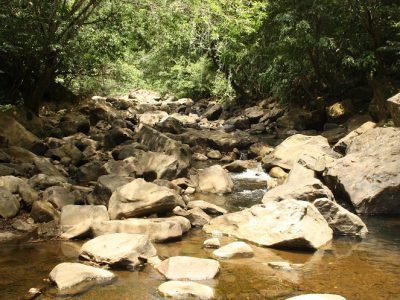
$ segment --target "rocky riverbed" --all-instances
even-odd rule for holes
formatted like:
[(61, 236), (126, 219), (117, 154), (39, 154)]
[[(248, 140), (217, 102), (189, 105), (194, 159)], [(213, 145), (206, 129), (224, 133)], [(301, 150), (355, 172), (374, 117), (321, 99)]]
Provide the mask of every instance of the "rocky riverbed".
[[(400, 213), (400, 128), (381, 128), (363, 116), (355, 116), (342, 125), (322, 132), (300, 127), (274, 100), (265, 100), (243, 110), (229, 110), (221, 105), (187, 99), (162, 98), (155, 93), (136, 89), (128, 96), (116, 98), (97, 97), (63, 109), (44, 110), (40, 119), (27, 119), (22, 115), (0, 114), (0, 239), (4, 253), (1, 269), (8, 274), (11, 267), (23, 269), (32, 282), (29, 288), (21, 273), (0, 282), (9, 297), (49, 298), (58, 295), (109, 298), (116, 294), (120, 300), (135, 294), (144, 299), (196, 297), (202, 299), (288, 299), (292, 296), (315, 293), (339, 294), (354, 299), (382, 293), (382, 287), (371, 293), (370, 287), (381, 284), (385, 277), (385, 300), (399, 293), (393, 281), (400, 279), (397, 267), (388, 260), (398, 261), (399, 242), (392, 236), (384, 236), (381, 261), (375, 247), (381, 233), (398, 228), (396, 221), (371, 221), (372, 231), (363, 220), (370, 214), (395, 215)], [(20, 256), (27, 255), (30, 261), (21, 267)], [(340, 295), (325, 296), (321, 299), (342, 299)], [(357, 281), (359, 288), (349, 288), (351, 281)], [(23, 281), (23, 289), (11, 287)], [(47, 277), (47, 282), (39, 284), (38, 278)], [(50, 263), (39, 263), (47, 255)]]

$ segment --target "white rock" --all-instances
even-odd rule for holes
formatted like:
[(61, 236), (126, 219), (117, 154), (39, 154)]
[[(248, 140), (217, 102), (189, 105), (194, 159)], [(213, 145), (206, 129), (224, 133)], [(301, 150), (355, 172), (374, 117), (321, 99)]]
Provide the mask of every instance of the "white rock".
[(285, 300), (345, 300), (347, 299), (343, 297), (338, 295), (332, 294), (305, 294), (307, 295), (303, 295), (292, 297)]
[(220, 265), (218, 261), (211, 259), (205, 259), (193, 257), (183, 256), (174, 256), (176, 257), (171, 257), (165, 260), (158, 266), (158, 270), (168, 279), (173, 280), (205, 280), (214, 278), (219, 271)]
[(206, 240), (205, 240), (203, 244), (203, 247), (206, 248), (219, 248), (220, 246), (220, 240), (217, 238), (211, 238)]
[(238, 242), (233, 242), (218, 249), (213, 252), (213, 255), (219, 258), (225, 259), (229, 258), (240, 257), (250, 257), (254, 255), (253, 249), (247, 244), (245, 242), (237, 241)]
[(169, 281), (160, 285), (158, 288), (159, 291), (162, 296), (173, 299), (199, 299), (206, 300), (214, 298), (214, 292), (212, 288), (205, 285), (193, 282), (185, 281)]

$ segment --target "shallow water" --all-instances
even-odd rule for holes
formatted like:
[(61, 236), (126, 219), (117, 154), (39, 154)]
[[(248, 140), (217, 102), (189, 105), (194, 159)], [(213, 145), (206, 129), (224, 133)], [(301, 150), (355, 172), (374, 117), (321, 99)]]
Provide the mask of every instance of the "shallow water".
[[(352, 238), (337, 238), (330, 244), (314, 253), (306, 252), (291, 252), (252, 246), (256, 255), (252, 258), (234, 259), (221, 261), (221, 270), (216, 279), (203, 282), (215, 288), (218, 299), (285, 299), (291, 296), (308, 293), (334, 293), (342, 295), (348, 299), (376, 300), (377, 299), (400, 300), (400, 220), (395, 218), (385, 218), (369, 217), (364, 220), (368, 225), (370, 232), (364, 240)], [(40, 243), (0, 244), (0, 299), (21, 299), (31, 287), (41, 288), (50, 285), (44, 281), (53, 267), (59, 263), (68, 261), (77, 263), (79, 248), (83, 242), (69, 242), (49, 241)], [(148, 264), (141, 272), (115, 271), (119, 279), (111, 285), (93, 288), (75, 299), (162, 299), (157, 292), (157, 288), (165, 279)], [(236, 192), (227, 196), (206, 195), (198, 194), (196, 198), (206, 200), (223, 206), (232, 211), (259, 203), (265, 191), (265, 182), (242, 178), (234, 178)], [(159, 256), (163, 259), (171, 256), (182, 255), (201, 257), (212, 257), (212, 250), (202, 249), (202, 242), (210, 236), (200, 230), (192, 230), (181, 241), (164, 244), (155, 244)], [(285, 261), (304, 265), (291, 271), (276, 270), (266, 264), (272, 261)], [(50, 288), (38, 299), (52, 299), (57, 296), (57, 289)], [(224, 244), (234, 240), (223, 236), (220, 243)]]

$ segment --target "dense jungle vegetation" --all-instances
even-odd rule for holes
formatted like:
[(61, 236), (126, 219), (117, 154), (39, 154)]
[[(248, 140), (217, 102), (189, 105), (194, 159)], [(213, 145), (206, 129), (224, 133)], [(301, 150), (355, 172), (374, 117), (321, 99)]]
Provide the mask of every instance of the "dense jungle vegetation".
[(272, 1), (240, 0), (62, 0), (0, 0), (0, 98), (3, 103), (23, 103), (37, 113), (44, 99), (56, 100), (66, 94), (66, 88), (79, 95), (118, 93), (138, 86), (194, 98), (215, 97), (224, 101), (235, 99), (240, 103), (262, 97), (276, 96), (283, 102), (314, 106), (339, 97), (359, 97), (366, 101), (373, 98), (383, 99), (399, 86), (400, 70), (400, 3), (395, 0), (283, 0)]

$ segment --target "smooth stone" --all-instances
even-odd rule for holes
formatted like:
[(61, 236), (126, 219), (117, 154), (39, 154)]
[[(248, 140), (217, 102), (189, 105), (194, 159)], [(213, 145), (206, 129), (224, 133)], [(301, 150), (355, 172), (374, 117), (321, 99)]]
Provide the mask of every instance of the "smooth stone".
[(227, 171), (222, 168), (220, 165), (215, 165), (198, 171), (198, 174), (191, 177), (192, 181), (196, 184), (198, 191), (205, 192), (223, 194), (232, 192), (234, 186), (232, 180)]
[(203, 280), (212, 279), (216, 276), (220, 269), (220, 265), (218, 261), (211, 259), (207, 259), (185, 256), (175, 256), (167, 259), (160, 263), (158, 267), (158, 271), (164, 275), (167, 279), (172, 280)]
[(307, 295), (302, 295), (289, 298), (285, 299), (288, 300), (345, 300), (347, 299), (343, 297), (338, 295), (332, 294), (305, 294)]
[(203, 247), (206, 248), (219, 248), (220, 246), (220, 240), (217, 238), (212, 238), (205, 240), (203, 243)]
[(3, 218), (11, 218), (17, 215), (19, 211), (20, 207), (20, 203), (18, 199), (8, 190), (0, 187), (0, 216)]
[(252, 257), (254, 254), (253, 250), (250, 245), (244, 242), (238, 241), (237, 242), (233, 242), (224, 246), (213, 252), (213, 255), (217, 257), (218, 258), (224, 259), (242, 257)]
[(194, 282), (184, 281), (169, 281), (162, 284), (158, 287), (158, 290), (163, 297), (167, 297), (169, 299), (197, 299), (206, 300), (214, 298), (214, 292), (212, 288), (205, 285)]
[(62, 208), (61, 213), (60, 225), (66, 227), (74, 226), (79, 224), (84, 221), (96, 222), (107, 221), (109, 220), (109, 216), (106, 207), (102, 205), (67, 205)]

